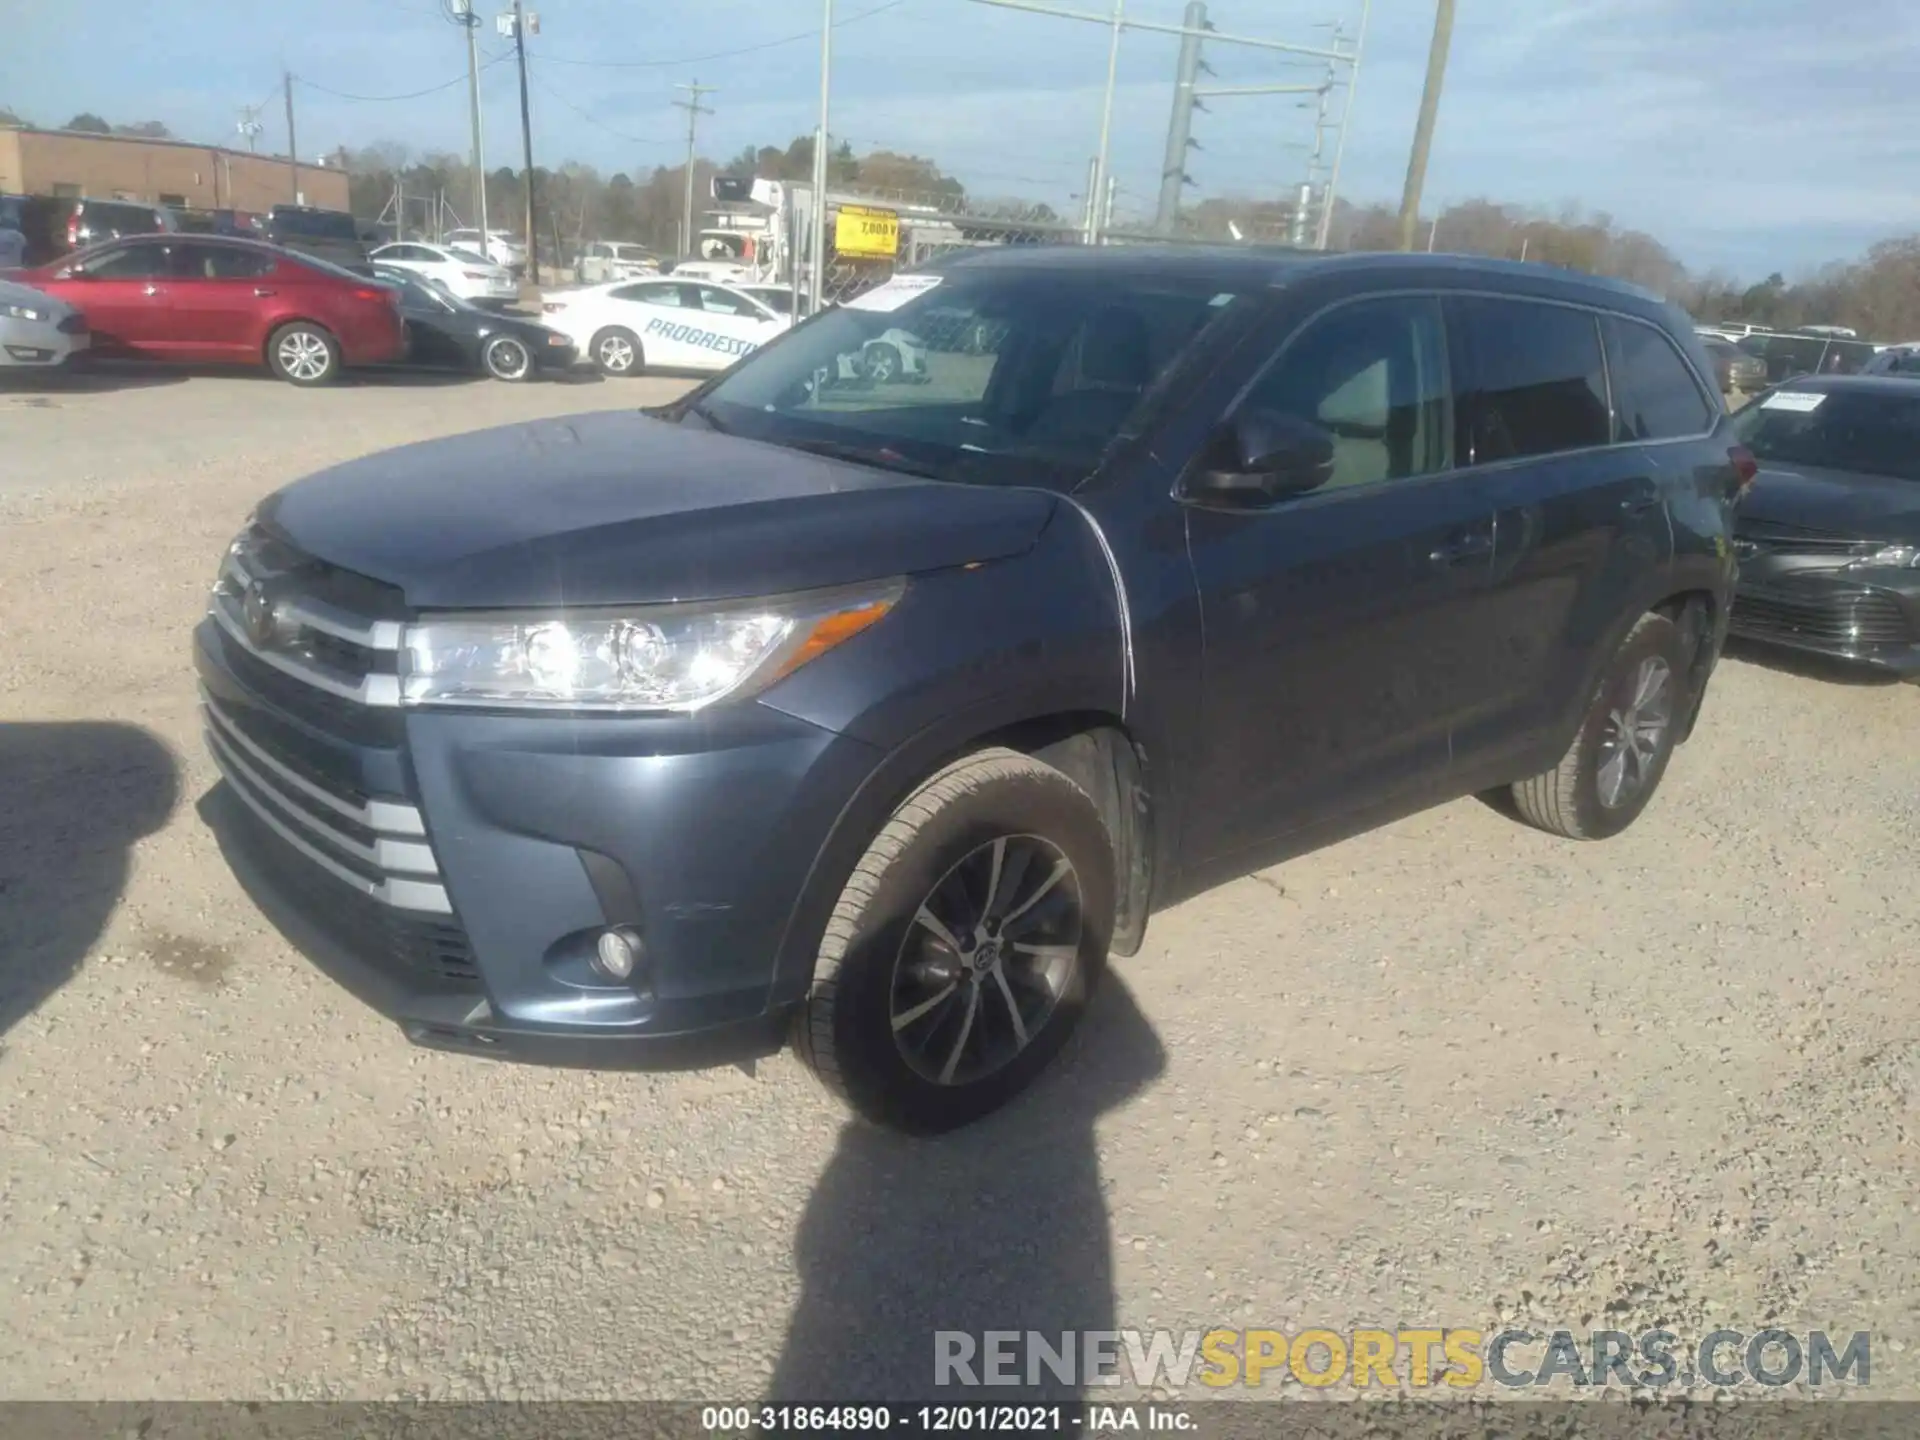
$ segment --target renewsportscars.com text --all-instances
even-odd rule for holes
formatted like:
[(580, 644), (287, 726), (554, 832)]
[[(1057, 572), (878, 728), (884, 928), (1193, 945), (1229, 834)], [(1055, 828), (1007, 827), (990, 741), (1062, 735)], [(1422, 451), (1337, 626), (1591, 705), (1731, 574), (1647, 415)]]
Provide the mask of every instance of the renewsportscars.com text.
[(1135, 1385), (1173, 1390), (1278, 1384), (1286, 1376), (1306, 1387), (1474, 1389), (1489, 1384), (1510, 1388), (1617, 1386), (1632, 1388), (1827, 1385), (1868, 1386), (1871, 1382), (1870, 1335), (1860, 1330), (1835, 1339), (1822, 1331), (1799, 1333), (1773, 1328), (1750, 1333), (1722, 1328), (1690, 1341), (1670, 1331), (1549, 1331), (1422, 1328), (1333, 1330), (1309, 1327), (1291, 1334), (1271, 1329), (1218, 1329), (1207, 1331), (935, 1332), (934, 1379), (939, 1386)]

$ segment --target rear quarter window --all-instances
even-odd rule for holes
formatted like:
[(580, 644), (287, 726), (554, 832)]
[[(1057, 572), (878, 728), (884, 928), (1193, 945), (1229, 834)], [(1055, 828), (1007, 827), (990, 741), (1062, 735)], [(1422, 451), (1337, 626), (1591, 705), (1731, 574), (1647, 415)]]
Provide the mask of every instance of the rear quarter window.
[(1621, 441), (1663, 440), (1701, 435), (1712, 427), (1718, 407), (1710, 406), (1692, 371), (1668, 337), (1650, 325), (1618, 316), (1608, 316), (1603, 324), (1609, 360), (1615, 416), (1614, 438)]

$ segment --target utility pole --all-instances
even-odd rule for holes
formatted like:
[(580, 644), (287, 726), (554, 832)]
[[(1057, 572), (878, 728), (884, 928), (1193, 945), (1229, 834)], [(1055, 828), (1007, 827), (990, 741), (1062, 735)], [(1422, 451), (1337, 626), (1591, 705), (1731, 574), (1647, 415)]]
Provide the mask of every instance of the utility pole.
[(689, 99), (682, 101), (677, 100), (671, 103), (688, 111), (687, 154), (684, 179), (684, 197), (681, 254), (686, 257), (693, 258), (695, 234), (694, 205), (697, 121), (700, 114), (714, 114), (712, 109), (701, 104), (701, 95), (715, 91), (716, 87), (703, 86), (696, 81), (691, 84), (677, 84), (674, 88), (689, 91)]
[(1346, 90), (1332, 164), (1320, 204), (1319, 228), (1314, 247), (1324, 252), (1330, 244), (1331, 230), (1342, 164), (1367, 35), (1372, 0), (1362, 0), (1357, 36), (1351, 54)]
[(462, 27), (466, 44), (469, 73), (472, 185), (472, 201), (481, 240), (479, 248), (482, 254), (489, 254), (490, 237), (487, 212), (482, 112), (479, 78), (477, 30), (481, 22), (473, 7), (473, 0), (450, 0), (452, 18)]
[(290, 71), (283, 71), (284, 94), (289, 143), (289, 171), (291, 187), (291, 201), (296, 205), (300, 203), (300, 193), (293, 93), (293, 78)]
[(1155, 222), (1156, 231), (1170, 234), (1176, 224), (1182, 192), (1187, 183), (1186, 162), (1191, 140), (1192, 117), (1195, 110), (1204, 108), (1195, 94), (1195, 87), (1202, 65), (1200, 32), (1207, 28), (1205, 4), (1200, 0), (1190, 0), (1185, 11), (1176, 74), (1176, 84)]
[[(1110, 144), (1119, 52), (1124, 25), (1124, 0), (1113, 0), (1110, 46), (1097, 158), (1098, 172), (1094, 195), (1105, 195), (1110, 174)], [(1104, 226), (1101, 205), (1096, 201), (1095, 229), (1090, 241), (1098, 245)]]
[(1092, 244), (1095, 235), (1097, 208), (1096, 196), (1099, 179), (1099, 161), (1097, 157), (1089, 159), (1089, 170), (1083, 202), (1083, 214), (1082, 235), (1085, 243)]
[(821, 36), (819, 113), (815, 139), (812, 173), (813, 188), (810, 239), (812, 272), (810, 313), (818, 315), (823, 309), (826, 230), (828, 160), (827, 155), (830, 104), (831, 40), (833, 25), (833, 0), (823, 0), (823, 15)]
[(519, 79), (519, 92), (525, 173), (523, 222), (528, 256), (529, 278), (536, 287), (541, 283), (535, 215), (536, 198), (525, 38), (530, 24), (536, 34), (538, 29), (538, 15), (527, 15), (522, 0), (514, 0), (511, 16), (501, 17), (504, 25), (510, 27), (515, 45)]
[(1448, 55), (1455, 8), (1454, 0), (1437, 0), (1436, 17), (1424, 86), (1399, 217), (1399, 248), (1404, 252), (1414, 249), (1418, 214)]

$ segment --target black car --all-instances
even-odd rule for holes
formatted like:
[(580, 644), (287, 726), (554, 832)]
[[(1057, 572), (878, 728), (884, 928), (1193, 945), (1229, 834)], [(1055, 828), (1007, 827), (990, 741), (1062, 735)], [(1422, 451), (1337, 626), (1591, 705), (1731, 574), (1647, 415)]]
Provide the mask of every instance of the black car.
[(164, 207), (129, 201), (39, 196), (19, 196), (11, 208), (17, 230), (25, 237), (25, 264), (42, 265), (69, 253), (109, 240), (130, 236), (171, 232), (178, 229), (177, 219)]
[(483, 372), (503, 381), (523, 381), (537, 371), (566, 371), (578, 356), (571, 339), (533, 320), (481, 308), (403, 269), (374, 265), (375, 275), (401, 292), (401, 309), (408, 337), (408, 364)]
[(1766, 383), (1778, 383), (1802, 375), (1859, 373), (1872, 359), (1876, 351), (1871, 343), (1820, 333), (1779, 333), (1761, 332), (1744, 337), (1736, 343), (1740, 349), (1761, 360), (1766, 368)]
[[(203, 809), (238, 876), (293, 941), (425, 1046), (545, 1063), (641, 1068), (794, 1045), (826, 1084), (875, 1121), (919, 1132), (964, 1124), (1021, 1091), (1060, 1049), (1112, 952), (1136, 953), (1151, 913), (1221, 882), (1426, 806), (1499, 787), (1525, 820), (1565, 838), (1611, 837), (1639, 816), (1699, 713), (1732, 601), (1731, 511), (1748, 472), (1686, 316), (1640, 289), (1543, 267), (1438, 255), (1263, 255), (1229, 248), (984, 248), (929, 275), (904, 275), (777, 338), (671, 406), (512, 425), (368, 456), (269, 495), (227, 553), (195, 646), (209, 743), (226, 782)], [(927, 387), (849, 391), (822, 383), (889, 328), (917, 331), (933, 308), (986, 322), (990, 353), (930, 352)]]
[(1732, 631), (1761, 643), (1815, 653), (1911, 679), (1920, 677), (1920, 388), (1910, 379), (1886, 377), (1807, 377), (1769, 393), (1738, 416), (1735, 432), (1760, 463), (1759, 475), (1740, 515), (1735, 543), (1742, 560)]
[(350, 271), (364, 274), (369, 270), (367, 246), (361, 236), (361, 228), (350, 213), (315, 207), (282, 204), (271, 207), (261, 227), (261, 238), (282, 248), (328, 261)]

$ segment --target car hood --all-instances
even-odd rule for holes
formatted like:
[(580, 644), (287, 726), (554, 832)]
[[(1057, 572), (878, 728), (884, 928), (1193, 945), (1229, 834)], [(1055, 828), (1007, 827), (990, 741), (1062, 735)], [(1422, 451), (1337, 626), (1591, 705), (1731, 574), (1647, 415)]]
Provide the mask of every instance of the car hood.
[(1763, 463), (1740, 510), (1740, 522), (1791, 526), (1861, 539), (1909, 542), (1920, 540), (1920, 482), (1842, 470)]
[(382, 452), (299, 480), (263, 501), (258, 520), (310, 555), (401, 588), (411, 606), (424, 609), (619, 604), (735, 598), (850, 583), (1013, 556), (1032, 546), (1058, 503), (1047, 491), (931, 482), (629, 413), (609, 412), (502, 427)]

